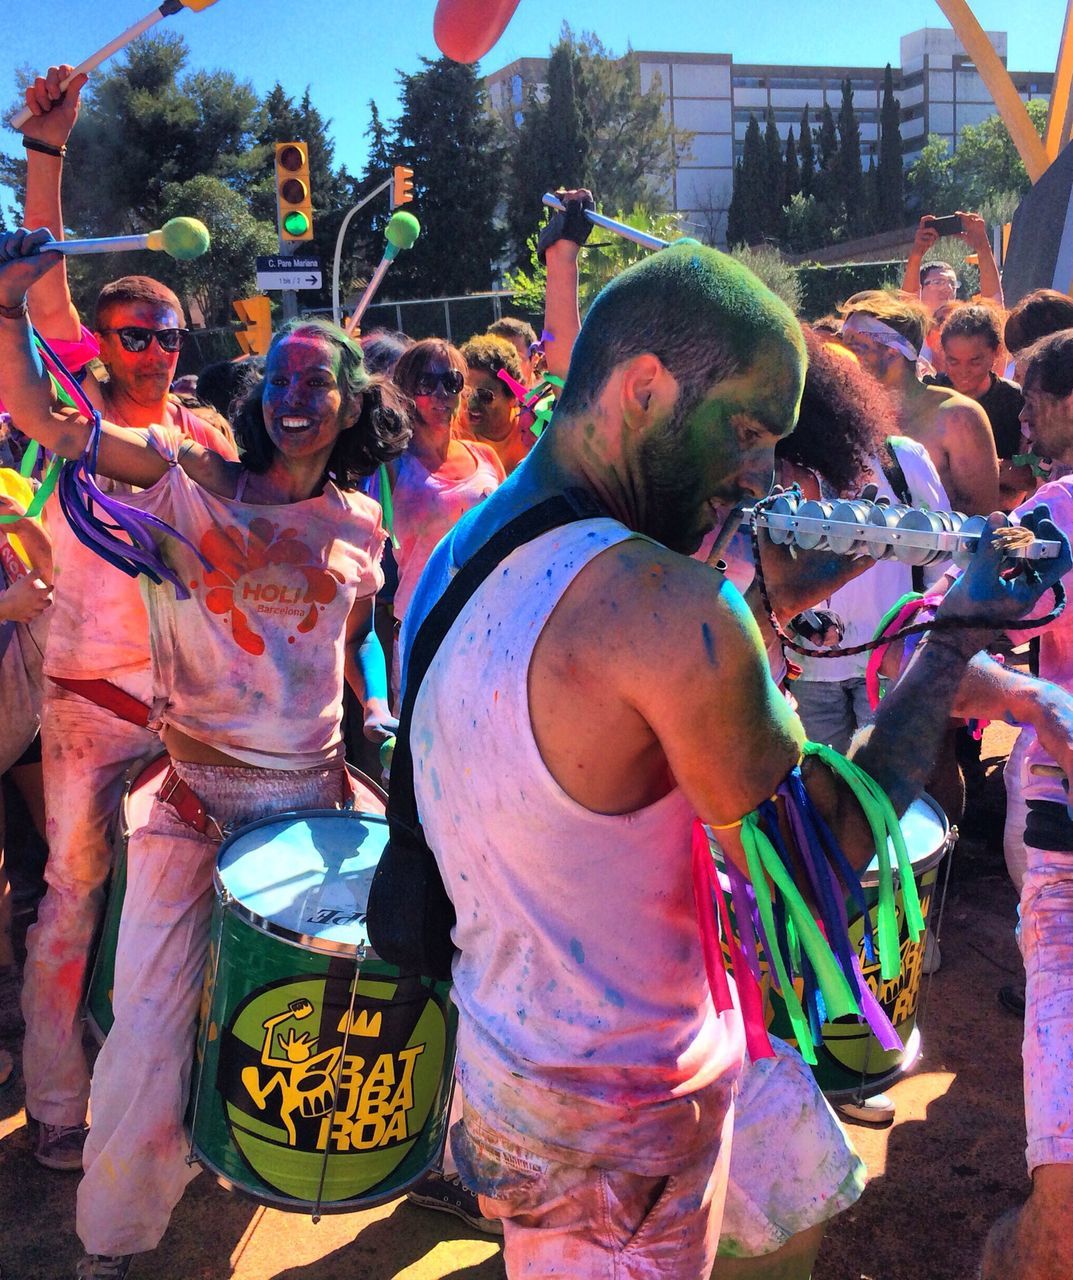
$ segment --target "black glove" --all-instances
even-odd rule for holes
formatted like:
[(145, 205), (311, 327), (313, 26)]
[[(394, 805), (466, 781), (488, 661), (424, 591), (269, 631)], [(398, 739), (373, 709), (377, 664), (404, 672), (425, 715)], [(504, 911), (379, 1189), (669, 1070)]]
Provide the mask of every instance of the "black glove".
[(544, 266), (546, 262), (546, 251), (557, 241), (565, 239), (581, 246), (586, 243), (594, 227), (585, 215), (585, 210), (594, 210), (595, 206), (591, 192), (584, 189), (569, 194), (561, 189), (554, 194), (559, 196), (565, 207), (564, 212), (553, 211), (552, 216), (540, 232), (537, 245), (538, 261)]

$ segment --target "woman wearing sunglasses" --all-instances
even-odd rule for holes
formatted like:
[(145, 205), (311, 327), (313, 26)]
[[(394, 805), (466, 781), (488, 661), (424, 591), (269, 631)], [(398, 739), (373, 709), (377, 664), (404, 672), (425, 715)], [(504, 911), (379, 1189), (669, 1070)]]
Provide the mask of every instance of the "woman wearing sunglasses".
[[(131, 840), (114, 988), (115, 1023), (95, 1068), (77, 1223), (86, 1252), (77, 1276), (123, 1278), (132, 1255), (155, 1248), (193, 1171), (186, 1164), (182, 1129), (202, 973), (207, 952), (213, 865), (223, 829), (286, 810), (337, 806), (348, 796), (340, 723), (344, 673), (365, 705), (367, 733), (382, 738), (390, 731), (383, 657), (370, 628), (384, 536), (378, 506), (357, 490), (360, 479), (400, 453), (409, 438), (409, 425), (391, 387), (365, 375), (360, 348), (327, 322), (302, 321), (283, 329), (268, 352), (265, 377), (239, 415), (244, 461), (230, 462), (166, 426), (135, 430), (106, 421), (101, 428), (97, 471), (143, 489), (125, 500), (172, 526), (158, 538), (164, 568), (177, 581), (148, 586), (155, 721), (172, 763), (148, 822)], [(77, 459), (91, 440), (92, 426), (83, 413), (55, 405), (26, 321), (25, 292), (60, 258), (33, 254), (47, 233), (0, 235), (0, 393), (25, 432), (63, 456)]]
[(394, 382), (412, 404), (411, 422), (413, 433), (407, 450), (393, 465), (391, 479), (399, 584), (394, 599), (395, 618), (400, 624), (426, 561), (438, 542), (470, 508), (478, 504), (506, 478), (494, 449), (466, 437), (463, 393), (467, 366), (457, 348), (442, 339), (428, 339), (415, 344), (401, 356), (394, 370)]

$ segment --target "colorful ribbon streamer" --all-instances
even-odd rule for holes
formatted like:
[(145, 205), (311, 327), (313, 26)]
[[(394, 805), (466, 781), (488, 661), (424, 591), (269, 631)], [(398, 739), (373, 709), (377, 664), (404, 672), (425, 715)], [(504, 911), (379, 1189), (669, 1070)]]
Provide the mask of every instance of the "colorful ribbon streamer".
[[(900, 974), (900, 940), (889, 847), (894, 849), (908, 935), (915, 943), (922, 936), (924, 924), (909, 856), (893, 806), (874, 780), (845, 757), (820, 744), (806, 743), (802, 755), (816, 757), (848, 786), (859, 803), (872, 835), (878, 868), (877, 945), (859, 874), (854, 871), (830, 828), (811, 801), (798, 765), (777, 789), (776, 795), (742, 820), (740, 833), (748, 877), (727, 858), (722, 877), (714, 861), (707, 831), (697, 822), (692, 847), (694, 894), (706, 971), (717, 1012), (725, 1012), (733, 1003), (725, 967), (724, 946), (733, 969), (750, 1057), (773, 1056), (764, 1020), (760, 959), (764, 959), (774, 989), (781, 995), (802, 1056), (814, 1065), (824, 1022), (848, 1015), (865, 1019), (884, 1050), (900, 1050), (902, 1042), (865, 979), (849, 932), (845, 898), (846, 891), (861, 913), (864, 957), (871, 965), (878, 960), (884, 982)], [(802, 867), (816, 906), (809, 908), (795, 882)]]

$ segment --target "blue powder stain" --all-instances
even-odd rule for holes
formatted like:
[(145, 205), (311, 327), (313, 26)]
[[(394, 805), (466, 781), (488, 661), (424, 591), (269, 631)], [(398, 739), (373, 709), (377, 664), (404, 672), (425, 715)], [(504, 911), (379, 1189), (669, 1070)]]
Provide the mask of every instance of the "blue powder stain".
[(610, 988), (606, 988), (604, 994), (606, 1000), (617, 1007), (624, 1008), (624, 998), (617, 990)]
[(570, 942), (570, 951), (573, 957), (578, 964), (584, 964), (585, 960), (585, 955), (584, 950), (578, 939), (574, 938)]
[(526, 1020), (526, 1014), (524, 1009), (519, 1009), (517, 1010), (519, 1020), (523, 1025)]
[(701, 631), (707, 659), (710, 665), (715, 665), (715, 658), (714, 643), (711, 629), (708, 622), (702, 623)]
[(442, 798), (442, 793), (437, 771), (434, 769), (430, 770), (429, 779), (433, 789), (435, 801), (439, 802)]

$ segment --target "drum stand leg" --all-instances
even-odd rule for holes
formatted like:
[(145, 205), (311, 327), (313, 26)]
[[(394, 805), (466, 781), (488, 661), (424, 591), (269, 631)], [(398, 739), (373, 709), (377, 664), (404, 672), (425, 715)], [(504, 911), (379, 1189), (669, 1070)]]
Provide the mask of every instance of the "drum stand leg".
[[(949, 844), (941, 894), (938, 906), (938, 914), (934, 931), (933, 931), (936, 944), (940, 941), (941, 928), (945, 909), (954, 853), (959, 839), (959, 833), (956, 826), (952, 826), (949, 839)], [(922, 1033), (930, 998), (930, 994), (935, 972), (927, 975), (917, 1023)]]
[[(209, 1026), (211, 1022), (211, 1000), (216, 988), (221, 948), (217, 945), (214, 950), (211, 975), (206, 975), (203, 986), (203, 994), (207, 988), (209, 995), (209, 1006), (204, 1023), (199, 1027), (197, 1039), (196, 1054), (203, 1065), (208, 1042)], [(190, 1145), (186, 1160), (188, 1167), (199, 1163), (195, 1150), (195, 1131), (204, 1074), (203, 1068), (199, 1073), (190, 1118)]]
[(359, 954), (356, 959), (354, 974), (351, 987), (346, 1029), (337, 1071), (323, 1154), (318, 1183), (317, 1195), (311, 1219), (314, 1224), (318, 1224), (322, 1217), (321, 1209), (329, 1155), (331, 1134), (337, 1112), (341, 1082), (353, 1021), (353, 1014), (356, 997), (356, 991), (364, 958), (359, 949)]

